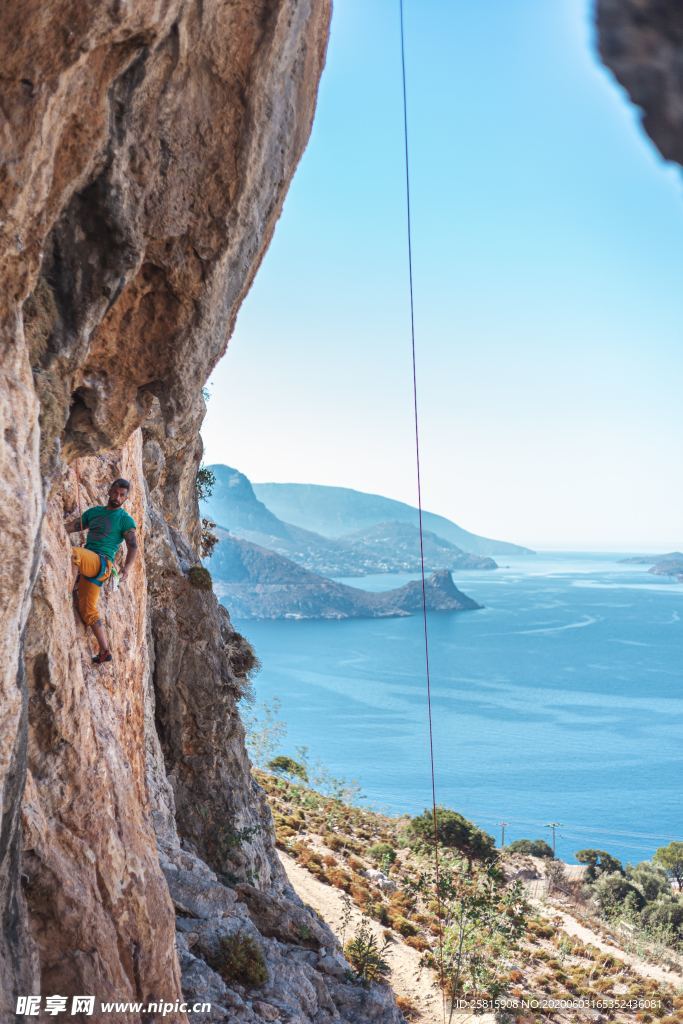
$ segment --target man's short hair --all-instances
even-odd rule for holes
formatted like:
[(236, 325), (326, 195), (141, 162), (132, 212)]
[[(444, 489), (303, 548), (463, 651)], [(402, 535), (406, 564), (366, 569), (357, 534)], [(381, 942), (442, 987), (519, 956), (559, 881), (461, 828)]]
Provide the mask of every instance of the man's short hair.
[(123, 478), (118, 478), (113, 481), (110, 487), (110, 490), (115, 487), (125, 488), (126, 490), (130, 490), (130, 485), (129, 481)]

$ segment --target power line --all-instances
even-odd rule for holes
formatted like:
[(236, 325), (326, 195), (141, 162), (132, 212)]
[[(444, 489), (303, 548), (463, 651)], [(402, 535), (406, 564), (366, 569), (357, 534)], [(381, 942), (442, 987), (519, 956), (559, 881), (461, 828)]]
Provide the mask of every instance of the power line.
[[(606, 828), (599, 826), (580, 825), (565, 822), (564, 826), (573, 830), (610, 836), (631, 838), (647, 840), (662, 840), (670, 842), (682, 841), (680, 836), (674, 836), (662, 834), (633, 832), (624, 830)], [(506, 821), (508, 825), (520, 825), (533, 826), (541, 828), (545, 827), (547, 823), (538, 819), (520, 819), (507, 817)], [(500, 825), (500, 815), (489, 813), (480, 813), (467, 811), (468, 816), (475, 819), (495, 821)]]

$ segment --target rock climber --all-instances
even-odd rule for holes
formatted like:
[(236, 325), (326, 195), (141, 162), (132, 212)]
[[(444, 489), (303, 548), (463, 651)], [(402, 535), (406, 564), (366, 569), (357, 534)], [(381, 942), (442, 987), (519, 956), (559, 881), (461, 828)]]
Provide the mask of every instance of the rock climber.
[(77, 590), (79, 614), (85, 625), (91, 627), (99, 645), (99, 652), (91, 659), (96, 666), (113, 660), (106, 632), (98, 611), (98, 604), (101, 587), (111, 575), (115, 558), (122, 541), (126, 540), (127, 552), (126, 559), (119, 581), (124, 582), (137, 555), (138, 549), (135, 520), (122, 508), (130, 493), (130, 482), (118, 477), (110, 486), (107, 505), (90, 507), (82, 515), (64, 524), (68, 534), (88, 529), (88, 535), (85, 547), (73, 547), (72, 552), (72, 561), (77, 570)]

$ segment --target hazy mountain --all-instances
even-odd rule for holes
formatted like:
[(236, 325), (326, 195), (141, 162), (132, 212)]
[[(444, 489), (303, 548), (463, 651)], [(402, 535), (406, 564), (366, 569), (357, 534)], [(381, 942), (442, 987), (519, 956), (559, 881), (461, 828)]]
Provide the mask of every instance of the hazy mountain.
[[(419, 531), (414, 523), (381, 523), (344, 537), (332, 539), (283, 521), (258, 499), (248, 478), (237, 470), (221, 465), (210, 466), (216, 478), (211, 496), (201, 503), (202, 514), (237, 536), (289, 558), (308, 569), (326, 576), (349, 576), (388, 572), (417, 572), (420, 568)], [(446, 568), (457, 571), (475, 569), (496, 569), (496, 564), (492, 559), (464, 552), (454, 544), (426, 530), (424, 537), (426, 567), (429, 571)]]
[[(405, 522), (390, 521), (378, 524), (353, 533), (344, 535), (341, 539), (367, 558), (374, 558), (379, 565), (386, 560), (392, 564), (402, 563), (401, 569), (419, 571), (420, 565), (420, 539), (418, 526)], [(431, 570), (442, 568), (455, 570), (496, 569), (497, 563), (491, 558), (466, 552), (426, 529), (423, 533), (423, 543), (425, 566)]]
[[(416, 581), (396, 589), (379, 593), (372, 593), (344, 585), (311, 572), (273, 552), (220, 531), (220, 542), (213, 556), (206, 563), (214, 579), (214, 589), (225, 602), (234, 618), (277, 619), (281, 618), (336, 619), (407, 616), (422, 610), (421, 582)], [(429, 577), (426, 587), (427, 606), (430, 611), (461, 611), (478, 609), (479, 605), (460, 591), (453, 582), (450, 572), (444, 570)]]
[[(276, 516), (288, 522), (331, 538), (339, 538), (350, 532), (363, 530), (390, 521), (416, 525), (418, 513), (413, 506), (381, 496), (339, 487), (304, 484), (262, 483), (253, 485), (255, 494)], [(426, 511), (423, 515), (423, 524), (431, 532), (468, 552), (483, 555), (532, 553), (529, 549), (507, 542), (490, 539), (469, 532), (446, 518)]]

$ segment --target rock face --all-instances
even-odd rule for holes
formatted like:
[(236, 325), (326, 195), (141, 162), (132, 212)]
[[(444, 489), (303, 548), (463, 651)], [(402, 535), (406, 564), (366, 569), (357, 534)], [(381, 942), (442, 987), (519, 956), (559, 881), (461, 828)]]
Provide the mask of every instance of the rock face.
[[(332, 940), (289, 890), (275, 854), (269, 810), (249, 771), (237, 706), (254, 656), (197, 572), (199, 525), (194, 479), (201, 456), (202, 385), (227, 343), (239, 307), (271, 237), (290, 180), (309, 135), (329, 28), (329, 0), (154, 0), (100, 5), (28, 1), (0, 12), (3, 103), (0, 115), (4, 162), (0, 176), (1, 351), (0, 370), (0, 557), (1, 714), (0, 759), (0, 1020), (13, 1020), (17, 994), (94, 994), (99, 999), (173, 1002), (194, 996), (216, 1003), (213, 1011), (192, 1020), (399, 1021), (390, 993), (377, 989), (366, 1000), (346, 981)], [(113, 665), (93, 668), (90, 641), (73, 611), (66, 515), (103, 499), (109, 481), (120, 474), (132, 479), (131, 511), (140, 527), (142, 553), (127, 584), (102, 598), (114, 656)], [(211, 968), (222, 933), (244, 930), (260, 947), (267, 977), (255, 992)], [(115, 1017), (123, 1024), (155, 1020), (158, 1015), (130, 1010)], [(181, 1009), (162, 1019), (187, 1021)], [(96, 1012), (73, 1020), (111, 1019)], [(273, 919), (291, 923), (274, 934)]]
[(683, 164), (683, 80), (681, 74), (683, 39), (683, 8), (677, 0), (598, 0), (596, 10), (600, 55), (642, 111), (643, 126), (665, 158)]

